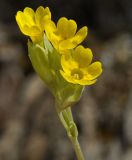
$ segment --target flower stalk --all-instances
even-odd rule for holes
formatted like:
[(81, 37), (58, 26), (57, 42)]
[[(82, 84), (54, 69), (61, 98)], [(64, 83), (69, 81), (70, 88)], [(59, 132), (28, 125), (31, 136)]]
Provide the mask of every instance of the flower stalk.
[(84, 157), (79, 143), (77, 138), (75, 139), (71, 139), (72, 144), (73, 146), (78, 160), (84, 160)]
[(78, 130), (76, 125), (73, 119), (72, 113), (71, 111), (71, 107), (69, 107), (64, 110), (60, 112), (57, 111), (58, 115), (60, 120), (67, 132), (67, 134), (71, 142), (73, 147), (76, 154), (77, 159), (80, 160), (84, 160), (84, 157), (79, 143), (78, 138)]

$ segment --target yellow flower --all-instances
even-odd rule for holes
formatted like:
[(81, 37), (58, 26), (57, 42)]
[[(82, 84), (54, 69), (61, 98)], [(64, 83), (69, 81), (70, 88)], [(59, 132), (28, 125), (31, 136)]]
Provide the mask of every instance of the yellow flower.
[(50, 19), (51, 21), (51, 13), (48, 7), (44, 8), (41, 6), (37, 8), (36, 12), (32, 11), (34, 10), (28, 7), (25, 8), (23, 12), (22, 11), (18, 11), (16, 16), (16, 20), (19, 27), (21, 31), (24, 35), (30, 36), (30, 38), (31, 38), (33, 42), (37, 42), (42, 40), (43, 34), (44, 34), (45, 26)]
[(59, 51), (60, 51), (62, 54), (64, 50), (68, 49), (72, 49), (74, 48), (84, 40), (87, 35), (88, 29), (86, 26), (82, 27), (76, 34), (77, 29), (77, 25), (75, 21), (73, 20), (68, 20), (67, 18), (63, 17), (59, 19), (57, 23), (57, 27), (53, 21), (50, 21), (50, 22), (46, 27), (45, 31), (48, 38), (51, 42), (54, 47)]
[(80, 45), (81, 46), (76, 47), (75, 50), (71, 51), (69, 50), (65, 51), (68, 53), (62, 55), (61, 57), (61, 61), (62, 69), (64, 70), (60, 70), (60, 72), (64, 79), (69, 82), (75, 84), (85, 85), (89, 85), (93, 84), (97, 81), (97, 77), (102, 73), (102, 66), (100, 62), (98, 62), (98, 61), (91, 64), (92, 58), (93, 56), (91, 50), (88, 48), (84, 48), (84, 47)]

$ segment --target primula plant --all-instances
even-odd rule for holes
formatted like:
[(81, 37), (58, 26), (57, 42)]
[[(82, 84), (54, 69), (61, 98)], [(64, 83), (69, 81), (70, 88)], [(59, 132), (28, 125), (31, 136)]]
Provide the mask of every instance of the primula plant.
[(16, 20), (18, 25), (20, 29), (23, 34), (29, 37), (28, 44), (28, 54), (34, 69), (44, 82), (53, 95), (55, 99), (55, 105), (57, 113), (61, 121), (67, 132), (67, 134), (71, 141), (76, 154), (78, 160), (84, 160), (84, 159), (78, 140), (78, 131), (75, 123), (73, 119), (71, 108), (81, 97), (83, 90), (86, 85), (90, 85), (94, 84), (97, 80), (98, 76), (102, 73), (102, 66), (99, 61), (92, 63), (93, 56), (92, 51), (88, 48), (83, 47), (80, 43), (86, 38), (88, 30), (86, 26), (77, 31), (77, 25), (75, 21), (64, 17), (61, 17), (56, 24), (52, 21), (51, 17), (51, 13), (48, 7), (45, 8), (41, 6), (35, 11), (27, 6), (23, 11), (18, 11), (16, 15)]

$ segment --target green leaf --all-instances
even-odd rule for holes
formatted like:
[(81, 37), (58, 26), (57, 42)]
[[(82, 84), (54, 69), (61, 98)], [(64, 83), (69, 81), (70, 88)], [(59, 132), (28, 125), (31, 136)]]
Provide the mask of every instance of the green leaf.
[(53, 47), (47, 38), (45, 34), (44, 35), (44, 45), (47, 52), (50, 52), (48, 51), (53, 52), (54, 48)]
[(34, 44), (29, 41), (28, 44), (28, 49), (29, 57), (31, 61), (33, 67), (38, 74), (41, 78), (47, 85), (50, 90), (52, 90), (53, 93), (55, 90), (54, 78), (50, 68), (49, 65), (47, 54), (44, 48), (43, 48), (39, 45), (38, 44)]

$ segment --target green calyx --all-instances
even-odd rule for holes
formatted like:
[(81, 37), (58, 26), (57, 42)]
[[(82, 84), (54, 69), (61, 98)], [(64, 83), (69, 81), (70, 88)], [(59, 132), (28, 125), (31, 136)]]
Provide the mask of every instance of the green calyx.
[(60, 62), (61, 54), (56, 51), (48, 40), (45, 34), (44, 37), (43, 42), (40, 43), (42, 44), (37, 44), (33, 43), (30, 41), (28, 41), (28, 49), (29, 57), (31, 61), (33, 67), (37, 73), (47, 86), (54, 96), (56, 101), (58, 111), (61, 111), (77, 102), (80, 98), (84, 87), (80, 85), (76, 84), (73, 84), (68, 82), (61, 76), (60, 72), (61, 68), (62, 70)]

